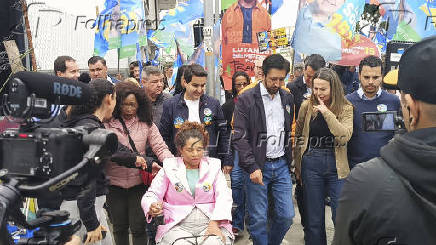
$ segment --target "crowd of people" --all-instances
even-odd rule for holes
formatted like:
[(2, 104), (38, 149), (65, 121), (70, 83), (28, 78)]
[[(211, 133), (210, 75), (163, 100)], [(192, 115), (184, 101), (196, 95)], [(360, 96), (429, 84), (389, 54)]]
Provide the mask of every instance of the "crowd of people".
[[(89, 83), (92, 93), (91, 100), (85, 105), (65, 106), (51, 126), (56, 127), (90, 126), (109, 129), (118, 136), (119, 148), (103, 165), (89, 166), (81, 171), (78, 177), (58, 193), (53, 193), (38, 200), (40, 208), (69, 210), (72, 218), (80, 219), (83, 225), (77, 236), (86, 237), (85, 244), (163, 244), (232, 244), (247, 228), (254, 245), (280, 245), (292, 225), (294, 216), (293, 187), (307, 245), (326, 245), (325, 206), (330, 205), (335, 232), (334, 244), (431, 244), (436, 241), (432, 227), (436, 219), (434, 176), (436, 157), (435, 127), (436, 115), (435, 69), (431, 67), (436, 58), (436, 38), (429, 38), (407, 49), (400, 61), (398, 80), (399, 96), (383, 88), (383, 61), (377, 56), (368, 56), (361, 60), (357, 74), (352, 67), (340, 73), (336, 67), (328, 67), (323, 57), (317, 54), (310, 55), (292, 71), (289, 61), (277, 53), (256, 62), (256, 76), (252, 78), (240, 71), (233, 73), (231, 96), (224, 102), (205, 94), (207, 73), (202, 66), (195, 64), (179, 67), (173, 87), (168, 85), (172, 72), (171, 67), (144, 66), (142, 72), (137, 61), (130, 65), (130, 77), (122, 81), (108, 75), (105, 59), (96, 55), (88, 60), (89, 78), (80, 74), (75, 60), (68, 56), (59, 56), (54, 63), (55, 75)], [(405, 127), (412, 132), (396, 136), (394, 131), (368, 132), (364, 130), (363, 114), (368, 112), (393, 112), (403, 116)], [(231, 184), (229, 188), (224, 174), (230, 174)], [(295, 80), (284, 83), (291, 73)], [(113, 225), (109, 230), (108, 221)]]

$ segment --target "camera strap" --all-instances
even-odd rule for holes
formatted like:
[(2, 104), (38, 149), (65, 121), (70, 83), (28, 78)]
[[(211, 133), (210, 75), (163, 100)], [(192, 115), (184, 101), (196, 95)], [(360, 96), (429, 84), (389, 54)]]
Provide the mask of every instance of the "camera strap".
[(135, 145), (135, 144), (130, 135), (130, 133), (123, 119), (120, 116), (119, 120), (123, 127), (124, 132), (127, 134), (130, 145), (135, 153), (139, 153)]

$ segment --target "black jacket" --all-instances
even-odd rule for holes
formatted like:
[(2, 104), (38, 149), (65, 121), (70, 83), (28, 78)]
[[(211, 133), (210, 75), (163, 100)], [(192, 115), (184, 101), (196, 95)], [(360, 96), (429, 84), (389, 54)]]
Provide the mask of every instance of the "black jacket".
[(235, 106), (235, 103), (233, 98), (232, 98), (228, 100), (221, 106), (229, 131), (230, 130), (232, 129), (231, 124), (233, 118), (233, 114)]
[(298, 117), (299, 110), (301, 105), (304, 100), (304, 96), (303, 95), (307, 93), (307, 86), (303, 81), (303, 76), (299, 76), (292, 82), (287, 84), (287, 87), (290, 91), (294, 97), (295, 107), (295, 118), (299, 118)]
[(436, 234), (435, 230), (436, 218), (436, 128), (430, 128), (417, 130), (403, 135), (398, 135), (387, 145), (380, 150), (381, 157), (359, 164), (352, 170), (343, 187), (336, 218), (336, 231), (333, 244), (340, 245), (368, 245), (391, 244), (405, 245), (424, 244), (436, 244)]
[[(267, 134), (266, 119), (263, 102), (260, 90), (260, 82), (259, 84), (238, 96), (238, 100), (235, 107), (234, 114), (234, 134), (232, 140), (233, 147), (239, 152), (239, 164), (246, 172), (251, 173), (258, 169), (264, 170), (263, 169), (266, 158), (266, 136)], [(291, 128), (293, 117), (294, 99), (293, 95), (282, 89), (279, 90), (284, 114), (285, 157), (287, 158), (289, 166), (292, 161), (292, 146), (290, 138)]]
[[(105, 175), (103, 170), (104, 166), (103, 164), (96, 165), (94, 164), (89, 164), (79, 171), (79, 175), (72, 181), (65, 186), (61, 191), (63, 200), (77, 200), (77, 203), (80, 217), (87, 231), (95, 230), (100, 224), (95, 211), (95, 197), (107, 194), (108, 190), (107, 187), (109, 182)], [(84, 115), (63, 122), (61, 126), (65, 128), (82, 126), (100, 128), (104, 128), (103, 123), (98, 118), (93, 115)], [(128, 167), (135, 167), (134, 165), (136, 161), (136, 154), (131, 152), (126, 146), (119, 144), (117, 153), (112, 155), (111, 160), (121, 165)], [(85, 153), (87, 149), (85, 147), (82, 152)]]
[[(200, 96), (199, 113), (200, 119), (208, 132), (209, 136), (209, 142), (208, 149), (210, 157), (220, 158), (223, 165), (233, 165), (231, 157), (229, 154), (229, 148), (230, 132), (227, 127), (219, 101), (207, 95)], [(174, 142), (175, 136), (178, 130), (178, 127), (189, 118), (189, 111), (184, 98), (184, 93), (175, 96), (165, 101), (163, 105), (163, 112), (160, 123), (158, 126), (160, 132), (164, 140), (172, 153), (176, 156), (177, 152)]]

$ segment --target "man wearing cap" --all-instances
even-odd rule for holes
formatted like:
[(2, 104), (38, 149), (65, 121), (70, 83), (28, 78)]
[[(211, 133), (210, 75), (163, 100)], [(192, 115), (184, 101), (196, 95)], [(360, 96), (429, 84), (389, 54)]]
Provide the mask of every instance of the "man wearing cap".
[(394, 131), (366, 132), (363, 130), (362, 113), (367, 112), (376, 112), (395, 111), (400, 114), (400, 102), (398, 97), (381, 89), (382, 77), (382, 60), (375, 56), (367, 56), (360, 62), (359, 69), (360, 88), (356, 91), (345, 96), (354, 106), (354, 112), (353, 133), (352, 137), (348, 143), (348, 157), (350, 169), (354, 167), (357, 163), (365, 162), (379, 155), (380, 148), (388, 143), (394, 136)]
[(423, 40), (407, 49), (401, 58), (399, 66), (398, 87), (401, 91), (401, 106), (406, 128), (410, 132), (397, 136), (379, 151), (381, 156), (356, 166), (345, 181), (339, 203), (336, 219), (334, 245), (372, 244), (436, 244), (436, 233), (434, 229), (436, 221), (436, 97), (436, 70), (434, 66), (436, 59), (436, 37)]

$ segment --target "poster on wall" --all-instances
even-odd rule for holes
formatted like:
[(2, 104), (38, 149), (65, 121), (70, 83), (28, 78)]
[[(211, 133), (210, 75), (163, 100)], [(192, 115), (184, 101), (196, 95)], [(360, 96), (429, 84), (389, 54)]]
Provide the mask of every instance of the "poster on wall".
[(289, 33), (287, 28), (285, 27), (281, 27), (283, 28), (276, 29), (274, 30), (261, 32), (257, 34), (257, 37), (259, 46), (259, 50), (262, 52), (266, 51), (269, 49), (275, 50), (279, 48), (285, 48), (290, 46), (290, 36), (287, 34)]

